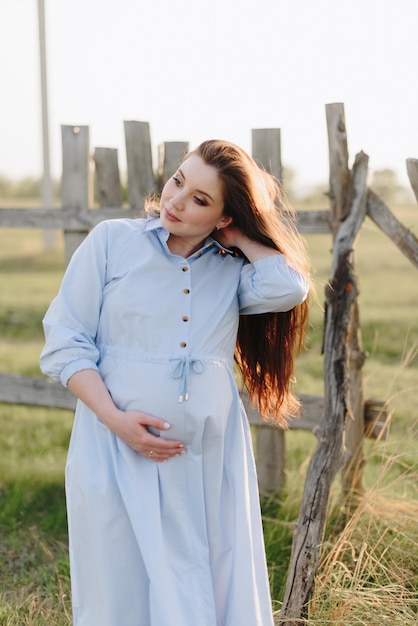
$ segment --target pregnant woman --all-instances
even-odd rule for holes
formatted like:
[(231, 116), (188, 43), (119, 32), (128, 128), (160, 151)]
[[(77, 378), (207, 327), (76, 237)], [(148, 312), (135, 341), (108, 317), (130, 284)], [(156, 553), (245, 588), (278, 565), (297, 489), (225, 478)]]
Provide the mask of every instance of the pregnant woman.
[(301, 341), (307, 316), (308, 268), (304, 246), (294, 227), (290, 210), (283, 208), (276, 182), (242, 150), (229, 142), (207, 140), (185, 158), (156, 201), (148, 201), (148, 219), (106, 220), (94, 228), (73, 256), (58, 293), (44, 319), (46, 342), (41, 358), (42, 371), (69, 388), (78, 399), (66, 469), (66, 484), (74, 626), (272, 626), (273, 622), (256, 477), (249, 427), (234, 377), (234, 356), (242, 378), (263, 416), (282, 424), (298, 405), (290, 390), (296, 348)]

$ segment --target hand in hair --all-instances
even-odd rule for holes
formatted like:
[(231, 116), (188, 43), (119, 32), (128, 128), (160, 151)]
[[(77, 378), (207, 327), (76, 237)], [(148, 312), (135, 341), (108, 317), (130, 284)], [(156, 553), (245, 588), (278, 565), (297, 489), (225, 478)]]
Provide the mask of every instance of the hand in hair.
[(281, 254), (276, 249), (269, 247), (251, 239), (235, 226), (231, 225), (215, 231), (214, 238), (223, 246), (229, 249), (234, 248), (238, 248), (249, 261), (253, 262), (261, 258), (277, 254)]

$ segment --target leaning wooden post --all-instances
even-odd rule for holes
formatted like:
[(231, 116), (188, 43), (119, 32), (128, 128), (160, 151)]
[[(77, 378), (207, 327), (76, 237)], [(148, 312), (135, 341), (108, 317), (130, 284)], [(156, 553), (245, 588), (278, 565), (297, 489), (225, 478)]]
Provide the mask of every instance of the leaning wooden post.
[[(284, 487), (285, 481), (285, 435), (283, 429), (275, 428), (270, 425), (264, 424), (255, 426), (255, 454), (257, 462), (257, 470), (259, 487), (261, 492), (269, 492), (278, 491)], [(281, 155), (280, 129), (252, 129), (252, 155), (255, 161), (280, 181), (282, 176)]]
[(413, 265), (418, 268), (418, 239), (411, 230), (406, 227), (394, 216), (390, 210), (378, 196), (369, 188), (367, 203), (367, 214), (375, 223), (390, 239)]
[[(345, 430), (345, 462), (342, 469), (342, 487), (343, 495), (354, 494), (361, 494), (363, 490), (363, 479), (364, 457), (363, 452), (364, 430), (364, 403), (362, 369), (365, 359), (362, 343), (358, 302), (357, 297), (353, 302), (348, 330), (347, 343), (349, 390), (349, 414), (346, 421)], [(330, 168), (330, 220), (332, 233), (334, 242), (339, 231), (340, 225), (346, 218), (349, 209), (351, 176), (348, 164), (348, 152), (347, 137), (343, 103), (334, 103), (326, 106)]]
[(289, 572), (280, 618), (288, 626), (302, 626), (308, 613), (308, 604), (313, 592), (315, 578), (325, 526), (328, 501), (331, 485), (342, 463), (342, 444), (345, 420), (349, 411), (347, 357), (347, 336), (352, 306), (357, 294), (357, 284), (352, 262), (353, 245), (364, 218), (366, 210), (366, 182), (368, 158), (363, 152), (357, 155), (353, 170), (351, 190), (351, 208), (337, 235), (334, 243), (331, 278), (327, 291), (327, 312), (324, 343), (325, 377), (324, 419), (318, 430), (318, 444), (309, 464), (297, 525), (294, 532)]
[[(63, 167), (61, 188), (62, 210), (68, 213), (77, 213), (78, 211), (87, 209), (89, 204), (89, 130), (88, 126), (62, 126), (62, 153)], [(64, 231), (66, 265), (69, 261), (73, 253), (86, 236), (87, 231), (69, 231)]]

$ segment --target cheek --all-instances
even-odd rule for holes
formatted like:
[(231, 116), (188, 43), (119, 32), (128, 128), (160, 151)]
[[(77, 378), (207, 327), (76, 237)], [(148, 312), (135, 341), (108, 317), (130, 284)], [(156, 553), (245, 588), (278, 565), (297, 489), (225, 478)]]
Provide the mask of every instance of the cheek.
[(164, 186), (161, 193), (160, 200), (160, 206), (165, 201), (166, 201), (170, 194), (170, 179)]
[(195, 223), (199, 225), (208, 229), (213, 230), (218, 222), (218, 219), (214, 216), (210, 214), (201, 214), (197, 216), (196, 215)]

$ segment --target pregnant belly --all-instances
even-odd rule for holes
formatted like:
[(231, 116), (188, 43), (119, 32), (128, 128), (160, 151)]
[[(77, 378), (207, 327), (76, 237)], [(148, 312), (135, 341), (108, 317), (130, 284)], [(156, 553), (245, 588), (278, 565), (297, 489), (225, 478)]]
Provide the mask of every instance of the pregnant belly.
[(187, 446), (210, 431), (212, 436), (222, 436), (229, 418), (233, 401), (237, 402), (237, 392), (231, 365), (221, 360), (211, 359), (201, 359), (188, 362), (180, 359), (155, 361), (124, 360), (105, 357), (100, 366), (102, 376), (116, 405), (123, 410), (139, 410), (169, 422), (172, 427), (167, 431), (152, 431), (156, 434), (172, 439), (181, 439)]

